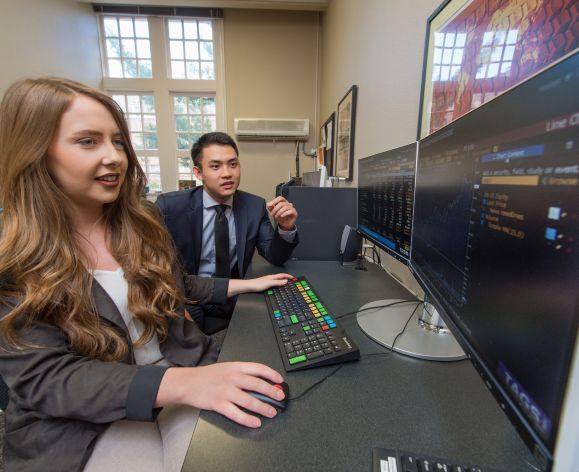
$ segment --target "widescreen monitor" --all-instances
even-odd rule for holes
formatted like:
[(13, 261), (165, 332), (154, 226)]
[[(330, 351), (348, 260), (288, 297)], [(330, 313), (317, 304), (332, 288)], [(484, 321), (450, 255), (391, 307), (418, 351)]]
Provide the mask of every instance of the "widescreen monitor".
[(364, 236), (392, 256), (405, 264), (409, 261), (410, 256), (415, 168), (417, 144), (413, 143), (358, 160), (358, 215), (357, 230)]
[[(408, 266), (410, 257), (413, 215), (417, 142), (367, 157), (358, 161), (358, 206), (357, 229), (360, 234), (399, 261)], [(425, 359), (453, 361), (464, 358), (464, 353), (447, 329), (436, 326), (436, 334), (431, 328), (431, 323), (423, 322), (426, 312), (417, 309), (415, 301), (404, 302), (397, 299), (373, 301), (361, 308), (357, 316), (358, 324), (362, 331), (375, 341), (404, 354)], [(415, 315), (420, 324), (414, 324), (407, 330), (404, 339), (392, 342), (410, 317)]]
[[(467, 353), (502, 407), (534, 453), (543, 469), (548, 470), (552, 464), (570, 382), (577, 342), (579, 287), (579, 56), (577, 52), (420, 141), (418, 154), (411, 259), (410, 268)], [(573, 404), (577, 415), (577, 397)]]

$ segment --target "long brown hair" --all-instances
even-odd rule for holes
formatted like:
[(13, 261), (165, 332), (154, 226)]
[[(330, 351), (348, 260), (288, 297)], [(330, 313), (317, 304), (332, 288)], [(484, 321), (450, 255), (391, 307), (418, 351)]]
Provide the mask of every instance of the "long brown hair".
[(177, 317), (182, 295), (177, 288), (172, 272), (175, 259), (170, 236), (158, 217), (153, 205), (142, 198), (146, 180), (130, 142), (129, 132), (121, 108), (107, 95), (76, 82), (58, 78), (25, 79), (15, 83), (6, 92), (0, 106), (0, 205), (3, 209), (0, 242), (0, 297), (17, 299), (17, 303), (0, 323), (5, 340), (16, 349), (27, 345), (19, 335), (19, 328), (35, 321), (47, 322), (56, 326), (65, 334), (74, 350), (82, 355), (103, 360), (120, 360), (128, 354), (128, 345), (118, 330), (99, 317), (91, 297), (92, 277), (83, 264), (82, 254), (65, 208), (66, 197), (48, 173), (46, 160), (48, 148), (55, 137), (62, 115), (77, 94), (86, 95), (104, 105), (113, 117), (123, 137), (128, 163), (126, 177), (116, 201), (105, 205), (104, 216), (111, 253), (122, 267), (129, 286), (128, 301), (129, 311), (144, 324), (144, 333), (135, 345), (142, 345), (156, 333), (161, 339), (168, 334), (168, 317)]

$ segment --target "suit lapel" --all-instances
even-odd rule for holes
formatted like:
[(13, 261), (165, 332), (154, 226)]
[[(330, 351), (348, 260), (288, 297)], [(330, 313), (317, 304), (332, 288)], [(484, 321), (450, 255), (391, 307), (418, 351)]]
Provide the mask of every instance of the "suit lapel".
[(91, 292), (99, 316), (106, 319), (118, 327), (123, 329), (128, 337), (130, 337), (125, 323), (117, 307), (103, 287), (99, 284), (97, 280), (93, 278)]
[(239, 274), (243, 274), (245, 251), (247, 232), (247, 222), (245, 217), (244, 202), (237, 191), (234, 195), (233, 204), (233, 210), (235, 221), (236, 244)]
[(193, 238), (193, 256), (195, 268), (193, 272), (195, 275), (199, 269), (201, 251), (202, 249), (203, 239), (203, 191), (201, 187), (199, 190), (192, 192), (190, 212), (191, 217), (190, 226)]
[(91, 294), (95, 303), (98, 315), (112, 323), (116, 327), (120, 328), (123, 332), (128, 345), (128, 355), (126, 360), (131, 363), (135, 363), (133, 344), (132, 345), (130, 334), (126, 325), (115, 303), (104, 289), (95, 278), (93, 278), (91, 290)]

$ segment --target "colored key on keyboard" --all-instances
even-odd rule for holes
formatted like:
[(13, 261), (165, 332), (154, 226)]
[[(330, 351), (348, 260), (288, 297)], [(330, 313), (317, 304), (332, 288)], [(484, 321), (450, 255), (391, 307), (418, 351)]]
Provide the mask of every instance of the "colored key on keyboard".
[(268, 290), (265, 295), (266, 301), (271, 318), (278, 346), (283, 359), (285, 371), (291, 371), (359, 359), (359, 350), (346, 332), (333, 317), (325, 304), (319, 297), (304, 276), (290, 280), (284, 287), (278, 287)]

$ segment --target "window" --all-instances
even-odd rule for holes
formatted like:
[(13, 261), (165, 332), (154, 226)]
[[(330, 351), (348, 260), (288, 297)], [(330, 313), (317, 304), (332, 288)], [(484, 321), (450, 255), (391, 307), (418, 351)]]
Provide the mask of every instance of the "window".
[(176, 148), (179, 150), (189, 150), (194, 142), (204, 133), (216, 130), (216, 117), (215, 98), (207, 96), (180, 96), (173, 96), (173, 108), (175, 121), (176, 141)]
[(435, 45), (433, 53), (433, 81), (441, 81), (456, 80), (461, 67), (466, 40), (466, 33), (440, 33), (436, 32), (434, 37)]
[(481, 49), (480, 61), (481, 63), (476, 75), (476, 79), (492, 78), (501, 75), (508, 75), (511, 69), (512, 61), (514, 56), (515, 48), (518, 36), (518, 30), (509, 30), (507, 31), (488, 31), (484, 33)]
[(147, 176), (148, 184), (148, 193), (150, 192), (157, 193), (162, 191), (160, 168), (160, 162), (158, 156), (144, 156), (140, 155), (138, 158), (142, 168)]
[(148, 23), (146, 18), (138, 17), (118, 17), (104, 16), (103, 21), (103, 29), (105, 38), (106, 68), (107, 76), (121, 78), (152, 78), (152, 65)]
[(155, 97), (150, 94), (126, 94), (113, 92), (112, 98), (117, 102), (124, 112), (129, 128), (132, 144), (139, 158), (139, 161), (148, 178), (148, 186), (150, 192), (159, 192), (162, 190), (158, 152), (157, 124), (155, 106)]
[(175, 142), (178, 159), (178, 166), (179, 180), (194, 180), (194, 176), (192, 172), (192, 162), (190, 162), (189, 152), (194, 142), (204, 133), (217, 130), (216, 109), (215, 96), (206, 96), (189, 94), (187, 95), (173, 95), (173, 107), (175, 138)]
[(171, 72), (172, 78), (177, 79), (210, 80), (215, 80), (213, 44), (213, 30), (211, 21), (201, 21), (193, 19), (167, 19), (167, 28), (169, 39), (169, 45)]
[(119, 105), (125, 113), (131, 134), (132, 144), (136, 151), (143, 150), (157, 150), (157, 129), (155, 109), (155, 100), (153, 95), (125, 94), (114, 93), (112, 97)]
[[(143, 169), (147, 175), (149, 191), (153, 193), (175, 190), (195, 180), (190, 161), (190, 148), (202, 133), (225, 128), (225, 87), (222, 61), (223, 35), (221, 19), (190, 17), (186, 11), (182, 17), (156, 15), (152, 16), (120, 14), (111, 13), (112, 6), (105, 11), (98, 10), (103, 62), (104, 88), (119, 104), (125, 113), (131, 135), (131, 140)], [(200, 9), (196, 8), (194, 14), (198, 15)]]

